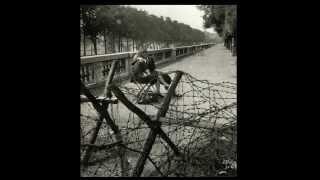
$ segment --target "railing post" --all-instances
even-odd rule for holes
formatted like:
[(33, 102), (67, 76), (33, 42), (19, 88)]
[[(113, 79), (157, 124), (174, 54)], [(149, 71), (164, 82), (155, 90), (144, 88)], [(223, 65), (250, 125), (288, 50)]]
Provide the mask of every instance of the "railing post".
[(172, 61), (176, 60), (176, 48), (172, 48), (171, 51), (171, 59)]
[(111, 83), (113, 79), (115, 72), (115, 71), (117, 64), (118, 64), (120, 63), (116, 61), (118, 60), (114, 60), (112, 63), (111, 68), (109, 72), (108, 77), (107, 77), (104, 90), (103, 95), (108, 98), (111, 98), (111, 93), (108, 88), (108, 87)]
[(126, 58), (126, 72), (128, 76), (130, 73), (131, 66), (131, 62), (132, 56), (134, 54), (129, 53), (128, 56), (128, 58)]

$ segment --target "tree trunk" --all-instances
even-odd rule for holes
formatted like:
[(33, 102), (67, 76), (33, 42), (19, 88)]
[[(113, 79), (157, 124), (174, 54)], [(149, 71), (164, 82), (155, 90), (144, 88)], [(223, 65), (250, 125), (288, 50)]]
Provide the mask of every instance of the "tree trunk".
[(115, 52), (114, 51), (114, 37), (112, 32), (111, 37), (111, 53)]
[[(90, 39), (92, 41), (93, 45), (93, 50), (95, 55), (97, 55), (97, 37), (91, 36)], [(92, 54), (92, 53), (91, 52), (91, 54)]]
[(118, 47), (118, 52), (121, 52), (121, 48), (120, 50), (121, 46), (121, 37), (119, 33), (119, 35), (118, 44), (119, 42)]
[(113, 44), (114, 46), (113, 39), (113, 33), (110, 33), (110, 44), (109, 42), (110, 48), (110, 52), (113, 53)]
[(135, 43), (136, 43), (135, 47), (136, 46), (135, 48), (136, 52), (139, 48), (140, 42), (138, 39)]
[(121, 39), (121, 52), (125, 51), (124, 50), (124, 42), (122, 37)]
[(84, 54), (82, 55), (86, 56), (86, 45), (85, 36), (85, 32), (83, 30), (83, 40)]
[(105, 54), (107, 54), (107, 46), (106, 33), (106, 28), (104, 31), (104, 44), (105, 50)]
[[(83, 43), (84, 51), (83, 55), (86, 56), (86, 49), (85, 36), (86, 38), (85, 33), (85, 28), (83, 27), (82, 31), (83, 29)], [(84, 10), (85, 9), (81, 8), (81, 14), (83, 23), (85, 23), (84, 20), (85, 22), (85, 17)]]
[(130, 51), (129, 48), (129, 42), (128, 38), (126, 38), (127, 42), (127, 51), (126, 49), (127, 52)]
[(94, 52), (95, 55), (97, 55), (97, 38), (95, 37), (91, 40), (93, 40)]
[(121, 41), (121, 52), (124, 52), (125, 51), (124, 38), (122, 38)]
[(113, 44), (112, 42), (113, 45), (113, 49), (112, 47), (113, 52), (111, 53), (115, 53), (116, 51), (116, 45), (115, 38), (115, 34), (113, 32), (112, 40), (113, 38)]
[(122, 43), (123, 38), (121, 36), (119, 37), (120, 39), (120, 52), (122, 52), (123, 48), (123, 43), (122, 45), (123, 41)]

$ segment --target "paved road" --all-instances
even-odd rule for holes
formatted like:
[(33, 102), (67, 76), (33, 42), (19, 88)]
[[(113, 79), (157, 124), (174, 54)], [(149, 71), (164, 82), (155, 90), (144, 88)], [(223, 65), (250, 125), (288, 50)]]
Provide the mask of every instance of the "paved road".
[(221, 43), (203, 51), (203, 55), (195, 55), (187, 57), (175, 63), (165, 67), (159, 69), (162, 71), (183, 70), (182, 71), (186, 72), (199, 79), (205, 79), (210, 81), (214, 83), (216, 82), (227, 81), (236, 83), (236, 56), (232, 56), (230, 51), (225, 48)]

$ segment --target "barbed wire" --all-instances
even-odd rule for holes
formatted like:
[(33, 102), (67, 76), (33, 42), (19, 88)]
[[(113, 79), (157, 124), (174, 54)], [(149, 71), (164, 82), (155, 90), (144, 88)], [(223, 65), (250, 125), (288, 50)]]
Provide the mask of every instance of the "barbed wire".
[[(199, 80), (189, 74), (184, 73), (176, 89), (176, 93), (181, 96), (172, 98), (166, 115), (161, 120), (161, 128), (184, 155), (182, 159), (177, 158), (170, 147), (159, 137), (157, 137), (152, 147), (150, 154), (147, 155), (148, 162), (146, 162), (142, 176), (182, 176), (186, 177), (193, 176), (218, 176), (223, 172), (227, 172), (227, 175), (234, 175), (236, 168), (231, 168), (223, 162), (232, 159), (232, 162), (236, 162), (236, 132), (237, 119), (236, 84), (229, 82), (212, 83), (206, 80)], [(151, 129), (136, 115), (119, 102), (118, 104), (112, 104), (107, 111), (112, 119), (119, 127), (121, 133), (123, 138), (122, 142), (115, 141), (115, 135), (105, 122), (103, 122), (95, 145), (89, 145), (87, 142), (97, 122), (100, 121), (99, 116), (93, 106), (88, 103), (82, 103), (80, 116), (81, 122), (81, 148), (88, 146), (92, 146), (96, 147), (90, 159), (88, 168), (81, 172), (81, 176), (121, 176), (121, 161), (119, 156), (114, 147), (123, 147), (126, 151), (129, 167), (127, 170), (129, 175), (132, 174), (139, 155), (144, 154), (143, 149), (148, 133)], [(127, 97), (130, 101), (135, 102), (138, 94), (141, 90), (148, 86), (131, 83), (125, 84), (119, 84), (119, 88)], [(155, 115), (160, 108), (161, 104), (156, 102), (152, 102), (148, 104), (135, 104), (149, 116)], [(81, 156), (86, 152), (83, 149)], [(148, 99), (148, 93), (144, 92), (146, 96)]]

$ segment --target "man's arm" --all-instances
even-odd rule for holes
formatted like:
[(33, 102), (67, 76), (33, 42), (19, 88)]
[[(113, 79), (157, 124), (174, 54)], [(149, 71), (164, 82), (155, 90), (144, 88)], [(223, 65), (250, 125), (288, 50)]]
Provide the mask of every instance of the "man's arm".
[(158, 72), (159, 79), (164, 86), (169, 87), (170, 86), (164, 79), (161, 72), (158, 71), (157, 74)]

